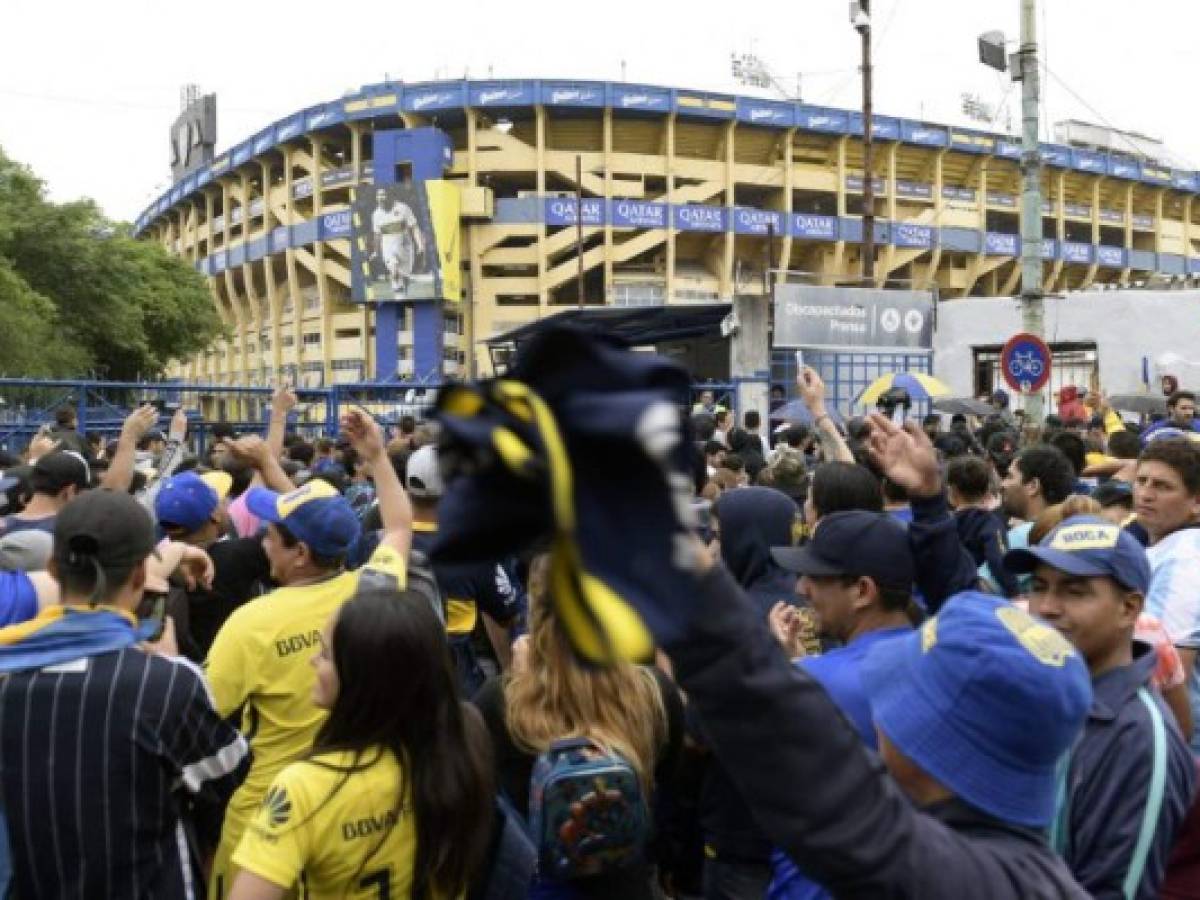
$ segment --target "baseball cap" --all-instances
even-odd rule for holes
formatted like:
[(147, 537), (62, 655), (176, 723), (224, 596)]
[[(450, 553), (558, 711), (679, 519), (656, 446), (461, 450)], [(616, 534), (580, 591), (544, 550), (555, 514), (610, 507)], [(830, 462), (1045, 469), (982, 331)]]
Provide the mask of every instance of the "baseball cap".
[(212, 516), (232, 485), (232, 476), (225, 472), (214, 471), (202, 475), (189, 471), (166, 479), (155, 499), (155, 515), (160, 524), (178, 526), (191, 533), (202, 527)]
[(246, 494), (248, 508), (252, 513), (265, 521), (283, 526), (300, 541), (308, 545), (314, 553), (328, 557), (345, 556), (360, 537), (360, 524), (350, 504), (329, 483), (315, 478), (296, 490), (282, 494), (258, 487), (252, 488)]
[[(89, 571), (96, 565), (102, 570), (113, 570), (136, 565), (152, 554), (156, 543), (153, 523), (148, 512), (129, 493), (101, 489), (82, 493), (65, 505), (55, 519), (53, 556), (59, 570)], [(103, 579), (97, 579), (96, 596), (104, 594)]]
[(876, 644), (864, 661), (861, 674), (876, 726), (901, 753), (971, 806), (1008, 823), (1041, 829), (1051, 821), (1055, 810), (1056, 766), (1083, 726), (1093, 696), (1087, 666), (1072, 645), (1054, 629), (999, 597), (968, 591), (949, 600), (938, 614), (911, 634)]
[(437, 498), (443, 494), (444, 486), (439, 466), (437, 450), (435, 446), (427, 444), (418, 448), (409, 456), (406, 466), (406, 488), (412, 496), (426, 498)]
[(801, 547), (778, 547), (771, 550), (772, 558), (784, 569), (798, 574), (818, 577), (847, 575), (871, 577), (877, 584), (910, 588), (914, 578), (914, 567), (906, 529), (889, 514), (866, 511), (844, 511), (827, 515), (821, 519), (808, 543)]
[(0, 570), (11, 571), (36, 571), (45, 569), (53, 549), (53, 538), (50, 533), (39, 529), (27, 529), (3, 535), (0, 539)]
[(90, 469), (84, 458), (74, 451), (60, 450), (41, 456), (33, 466), (33, 478), (41, 486), (45, 486), (51, 493), (56, 493), (66, 487), (73, 485), (82, 491), (90, 486)]
[(1149, 588), (1151, 572), (1146, 552), (1134, 537), (1119, 526), (1097, 516), (1085, 515), (1070, 517), (1049, 533), (1037, 546), (1009, 551), (1004, 557), (1004, 566), (1016, 574), (1031, 574), (1040, 562), (1071, 575), (1086, 577), (1110, 577), (1129, 590), (1145, 594)]

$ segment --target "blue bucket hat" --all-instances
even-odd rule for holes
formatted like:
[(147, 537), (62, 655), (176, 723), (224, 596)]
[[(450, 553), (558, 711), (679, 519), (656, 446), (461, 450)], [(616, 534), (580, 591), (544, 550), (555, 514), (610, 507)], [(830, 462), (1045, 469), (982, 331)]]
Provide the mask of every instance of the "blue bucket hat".
[(1057, 763), (1083, 726), (1093, 698), (1088, 670), (1078, 652), (1056, 630), (1000, 598), (972, 591), (956, 596), (912, 635), (878, 644), (868, 655), (861, 673), (876, 725), (898, 750), (963, 801), (1004, 822), (1036, 828), (1044, 827), (1054, 818)]
[(1015, 574), (1032, 574), (1041, 562), (1070, 575), (1086, 577), (1109, 577), (1130, 591), (1146, 594), (1151, 580), (1151, 570), (1145, 549), (1130, 533), (1100, 517), (1084, 515), (1069, 518), (1049, 533), (1037, 546), (1009, 551), (1004, 558), (1004, 566)]
[(335, 557), (346, 555), (359, 539), (361, 529), (358, 519), (348, 501), (326, 481), (318, 479), (307, 483), (302, 487), (284, 494), (257, 487), (247, 492), (247, 506), (252, 513), (265, 521), (283, 526), (300, 541), (308, 545), (313, 552), (322, 556)]

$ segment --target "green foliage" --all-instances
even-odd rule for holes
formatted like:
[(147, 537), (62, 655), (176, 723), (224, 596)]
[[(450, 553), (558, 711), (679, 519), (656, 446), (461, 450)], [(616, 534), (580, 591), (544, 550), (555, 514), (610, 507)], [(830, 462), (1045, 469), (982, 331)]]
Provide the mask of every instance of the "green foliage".
[(116, 380), (158, 376), (170, 361), (206, 347), (222, 330), (203, 277), (184, 261), (170, 255), (158, 244), (129, 238), (127, 226), (109, 221), (90, 199), (57, 205), (46, 199), (44, 184), (26, 167), (11, 160), (0, 149), (0, 371), (8, 375), (79, 375), (95, 369)]

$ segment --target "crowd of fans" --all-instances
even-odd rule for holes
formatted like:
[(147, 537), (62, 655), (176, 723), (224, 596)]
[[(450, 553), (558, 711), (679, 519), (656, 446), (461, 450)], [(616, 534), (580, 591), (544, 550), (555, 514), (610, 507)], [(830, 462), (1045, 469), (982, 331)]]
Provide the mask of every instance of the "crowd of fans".
[[(287, 429), (296, 396), (279, 388), (264, 435), (213, 426), (201, 456), (182, 410), (164, 424), (153, 405), (133, 410), (113, 443), (80, 436), (68, 408), (20, 455), (0, 460), (0, 894), (7, 896), (135, 897), (694, 898), (729, 900), (871, 896), (973, 898), (1200, 897), (1200, 811), (1194, 807), (1200, 735), (1200, 426), (1192, 393), (1173, 393), (1164, 421), (1126, 422), (1100, 392), (1071, 397), (1039, 428), (1013, 413), (999, 393), (988, 416), (838, 418), (814, 369), (796, 379), (805, 422), (748, 409), (737, 417), (705, 391), (682, 415), (659, 416), (651, 395), (665, 384), (640, 354), (602, 353), (623, 385), (583, 374), (570, 412), (555, 398), (549, 369), (477, 392), (445, 392), (429, 421), (402, 420), (390, 435), (362, 409), (347, 412), (337, 434), (310, 441)], [(671, 539), (650, 548), (634, 538), (659, 521)], [(601, 404), (589, 391), (621, 389), (622, 404)], [(649, 630), (650, 652), (629, 638)]]

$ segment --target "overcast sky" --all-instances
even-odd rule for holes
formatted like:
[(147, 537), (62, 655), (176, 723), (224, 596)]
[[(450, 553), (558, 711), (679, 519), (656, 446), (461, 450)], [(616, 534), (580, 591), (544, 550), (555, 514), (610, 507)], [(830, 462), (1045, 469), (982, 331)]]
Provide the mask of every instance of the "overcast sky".
[[(648, 83), (772, 95), (735, 85), (730, 72), (730, 53), (753, 51), (791, 89), (799, 71), (804, 100), (849, 107), (860, 103), (857, 36), (848, 23), (848, 0), (802, 0), (746, 2), (610, 0), (594, 3), (468, 0), (452, 3), (416, 3), (393, 0), (174, 3), (143, 0), (0, 0), (0, 146), (46, 179), (54, 200), (93, 196), (113, 218), (132, 219), (168, 182), (168, 129), (179, 108), (180, 86), (193, 82), (218, 95), (218, 151), (234, 144), (278, 117), (386, 77), (414, 82), (439, 77), (555, 77), (620, 80)], [(1194, 110), (1198, 0), (1041, 0), (1037, 27), (1050, 77), (1045, 80), (1045, 120), (1081, 118), (1161, 137), (1177, 158), (1200, 169), (1200, 118)], [(1019, 86), (976, 62), (975, 36), (999, 28), (1015, 40), (1019, 25), (1019, 0), (874, 0), (878, 113), (966, 124), (960, 108), (964, 91), (1012, 112), (1013, 128), (1019, 128)]]

